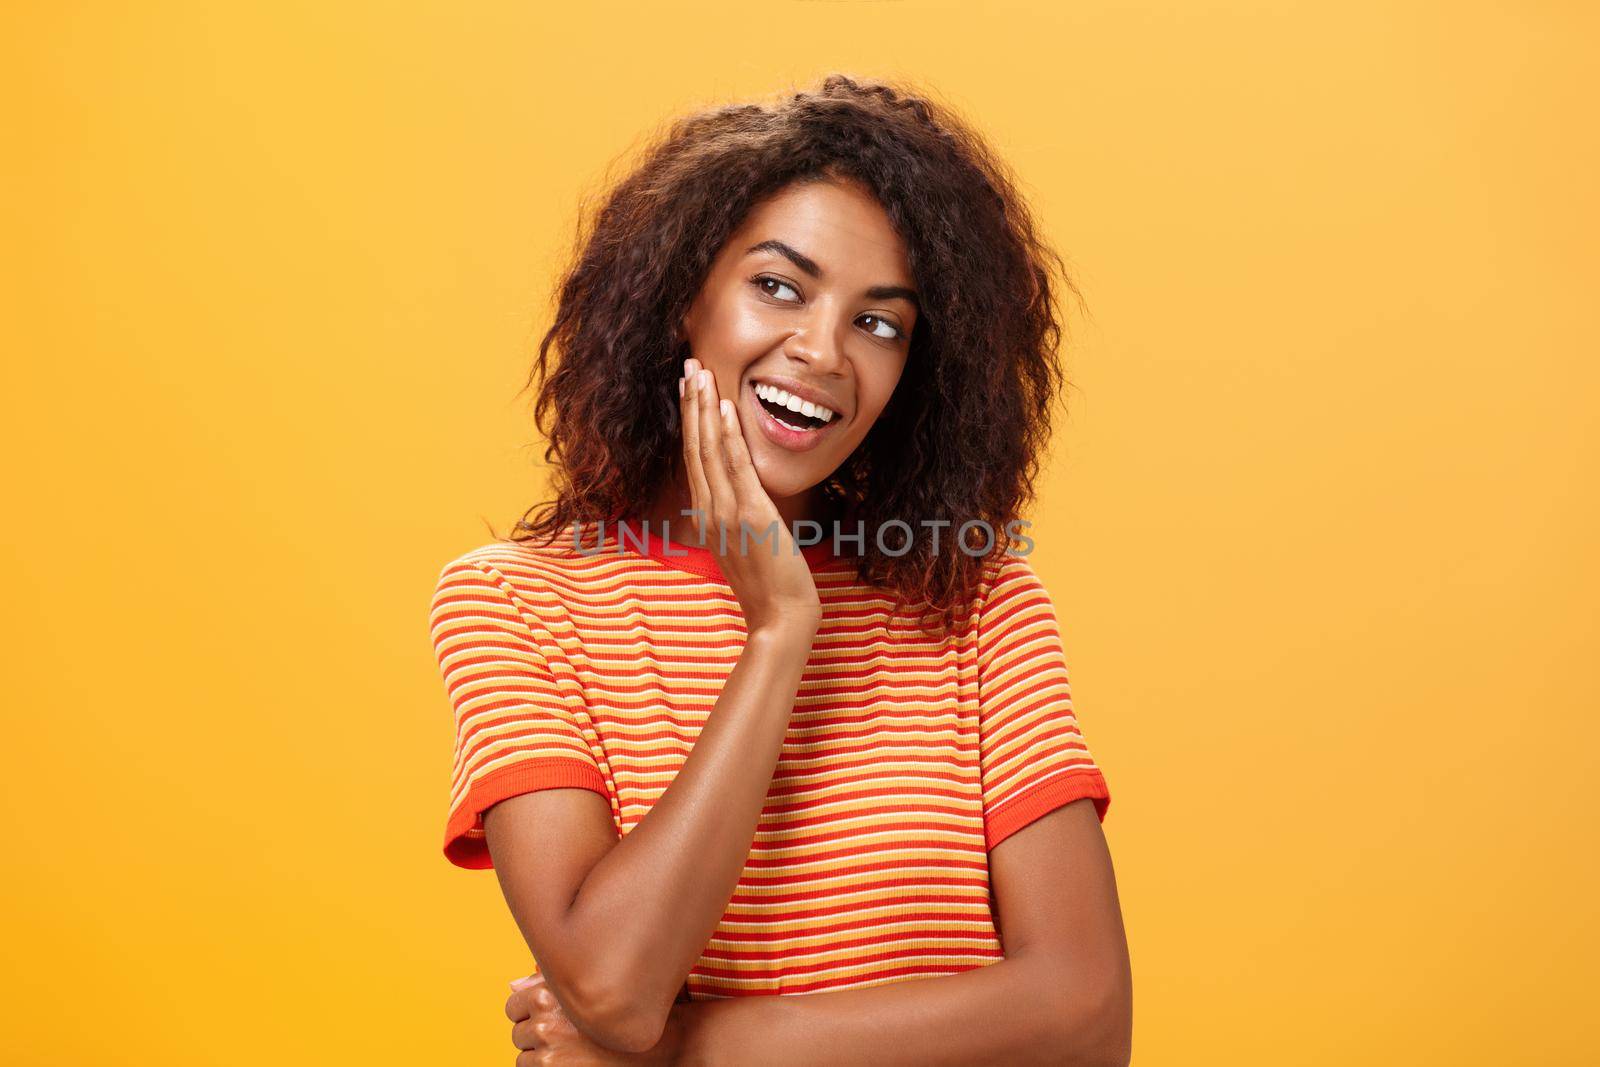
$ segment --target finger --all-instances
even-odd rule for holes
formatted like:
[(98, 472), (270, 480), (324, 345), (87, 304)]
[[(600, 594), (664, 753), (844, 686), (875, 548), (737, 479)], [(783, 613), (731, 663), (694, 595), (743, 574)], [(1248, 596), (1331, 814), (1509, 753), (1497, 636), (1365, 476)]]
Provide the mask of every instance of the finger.
[(527, 1018), (531, 1013), (531, 1009), (527, 995), (523, 991), (519, 990), (511, 993), (505, 1004), (505, 1014), (510, 1021), (515, 1022)]
[(726, 464), (730, 479), (741, 500), (757, 503), (764, 499), (770, 503), (770, 497), (761, 484), (743, 431), (737, 404), (730, 401), (723, 425), (723, 442)]
[(723, 420), (722, 442), (726, 469), (736, 498), (736, 511), (740, 516), (752, 514), (758, 516), (762, 526), (752, 532), (761, 538), (767, 536), (767, 529), (775, 523), (779, 531), (772, 543), (774, 553), (780, 551), (786, 540), (783, 533), (785, 526), (757, 474), (742, 429), (737, 404), (729, 400)]
[(527, 1051), (537, 1049), (539, 1045), (539, 1037), (536, 1030), (538, 1021), (530, 1018), (519, 1022), (514, 1025), (512, 1031), (512, 1043), (517, 1049)]
[(691, 496), (691, 508), (700, 514), (692, 519), (697, 530), (703, 536), (702, 520), (708, 503), (709, 491), (701, 463), (700, 450), (701, 429), (699, 412), (702, 406), (702, 395), (698, 385), (699, 363), (692, 358), (685, 361), (686, 379), (680, 423), (682, 432), (686, 472)]
[(728, 524), (737, 522), (737, 499), (728, 471), (723, 444), (724, 419), (716, 393), (715, 382), (707, 375), (706, 395), (702, 401), (701, 430), (701, 466), (710, 491), (709, 509), (712, 517), (712, 527), (707, 536), (717, 538), (718, 547), (715, 551), (724, 551), (737, 535), (737, 526), (729, 532)]
[(532, 996), (539, 990), (547, 988), (542, 974), (536, 973), (518, 981), (523, 984), (513, 990), (504, 1005), (507, 1018), (514, 1022), (529, 1016), (532, 1011)]

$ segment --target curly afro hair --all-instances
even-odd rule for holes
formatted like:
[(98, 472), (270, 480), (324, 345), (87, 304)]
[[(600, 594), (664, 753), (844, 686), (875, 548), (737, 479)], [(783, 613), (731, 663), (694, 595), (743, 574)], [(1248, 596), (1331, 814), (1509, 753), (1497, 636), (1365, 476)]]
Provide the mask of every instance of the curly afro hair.
[[(696, 113), (670, 124), (580, 224), (576, 253), (560, 284), (554, 322), (541, 341), (528, 385), (539, 384), (533, 417), (546, 441), (556, 498), (525, 511), (511, 540), (550, 539), (577, 525), (635, 517), (653, 499), (681, 452), (676, 391), (688, 345), (675, 328), (705, 280), (714, 257), (754, 205), (794, 182), (851, 178), (875, 195), (905, 243), (921, 306), (901, 381), (869, 434), (820, 488), (846, 530), (868, 530), (857, 564), (859, 578), (892, 591), (900, 604), (930, 609), (946, 627), (970, 615), (986, 560), (1007, 550), (1021, 508), (1030, 501), (1062, 374), (1057, 352), (1063, 333), (1053, 298), (1062, 290), (1078, 295), (1058, 256), (1045, 245), (1006, 168), (983, 141), (946, 107), (893, 86), (832, 75), (814, 90)], [(896, 518), (916, 528), (926, 520), (948, 520), (939, 552), (920, 533), (901, 556), (883, 553), (872, 532)], [(995, 535), (953, 542), (964, 523), (984, 522)], [(900, 548), (904, 533), (884, 535), (890, 549)]]

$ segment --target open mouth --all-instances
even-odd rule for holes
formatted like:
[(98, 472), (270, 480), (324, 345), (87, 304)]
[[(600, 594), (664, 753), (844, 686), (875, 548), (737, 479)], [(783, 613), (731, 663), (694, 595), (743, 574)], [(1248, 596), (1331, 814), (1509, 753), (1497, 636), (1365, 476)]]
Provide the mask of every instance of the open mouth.
[(844, 420), (839, 414), (828, 408), (809, 401), (803, 401), (778, 387), (762, 382), (751, 382), (749, 388), (753, 416), (762, 435), (770, 442), (788, 451), (803, 452), (813, 447), (825, 438), (833, 427), (840, 425)]
[[(806, 405), (797, 409), (781, 401), (783, 394), (758, 383), (755, 387), (757, 401), (776, 421), (788, 428), (798, 431), (807, 431), (819, 429), (831, 421), (832, 412), (822, 409), (826, 414), (819, 414), (813, 405)], [(812, 408), (813, 414), (806, 414), (806, 408)]]

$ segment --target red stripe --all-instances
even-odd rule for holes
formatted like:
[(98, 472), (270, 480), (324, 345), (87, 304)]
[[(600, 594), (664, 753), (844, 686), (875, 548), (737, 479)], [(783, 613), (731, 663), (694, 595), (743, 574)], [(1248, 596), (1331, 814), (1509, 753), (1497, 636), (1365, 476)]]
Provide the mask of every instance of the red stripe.
[[(1102, 815), (1110, 799), (1071, 706), (1054, 605), (1029, 565), (1017, 556), (986, 562), (982, 589), (988, 596), (947, 639), (928, 635), (899, 613), (888, 590), (861, 584), (843, 567), (814, 570), (825, 615), (791, 704), (788, 731), (760, 813), (744, 871), (705, 954), (688, 977), (697, 998), (794, 993), (966, 971), (1002, 957), (989, 874), (989, 851), (1026, 825), (1072, 800), (1091, 797)], [(608, 797), (619, 832), (632, 832), (664, 793), (700, 737), (747, 638), (739, 602), (722, 578), (631, 553), (577, 554), (569, 536), (549, 546), (497, 542), (464, 554), (442, 569), (430, 608), (429, 633), (456, 722), (445, 855), (460, 867), (489, 867), (480, 812), (509, 796), (539, 788), (584, 787)], [(811, 953), (831, 954), (830, 961), (798, 960)], [(1011, 763), (1002, 785), (996, 760)]]

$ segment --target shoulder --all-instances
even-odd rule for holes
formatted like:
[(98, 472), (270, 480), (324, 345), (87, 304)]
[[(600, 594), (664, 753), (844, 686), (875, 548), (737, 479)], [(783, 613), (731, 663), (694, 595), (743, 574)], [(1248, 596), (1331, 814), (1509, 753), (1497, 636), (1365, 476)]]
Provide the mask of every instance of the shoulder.
[(1027, 555), (1001, 553), (985, 559), (980, 576), (978, 598), (985, 610), (989, 610), (1020, 595), (1049, 598), (1043, 582)]
[(532, 604), (560, 602), (564, 592), (582, 583), (581, 572), (574, 566), (573, 557), (582, 558), (569, 543), (560, 541), (546, 543), (499, 540), (474, 547), (451, 558), (440, 566), (435, 583), (435, 600), (457, 591), (477, 591)]
[(474, 547), (445, 562), (439, 571), (441, 579), (459, 573), (482, 572), (518, 585), (525, 583), (546, 584), (579, 579), (585, 569), (584, 563), (592, 558), (578, 551), (569, 539), (557, 538), (551, 541), (526, 541), (498, 540)]
[(495, 570), (505, 567), (518, 570), (531, 568), (558, 566), (568, 557), (576, 554), (570, 542), (559, 539), (547, 542), (531, 541), (516, 541), (501, 539), (477, 546), (459, 554), (444, 564), (443, 571), (472, 567)]
[(439, 571), (437, 588), (475, 586), (498, 597), (507, 597), (545, 617), (565, 617), (574, 612), (587, 616), (611, 613), (641, 589), (672, 584), (672, 574), (657, 563), (634, 554), (576, 545), (570, 536), (545, 540), (499, 540), (474, 547), (447, 561)]
[(565, 553), (560, 545), (500, 540), (476, 546), (451, 558), (440, 566), (431, 597), (429, 619), (436, 643), (466, 636), (476, 638), (487, 632), (516, 634), (521, 637), (564, 633), (569, 627), (569, 605), (582, 583), (574, 581), (567, 555), (571, 553), (570, 543)]

